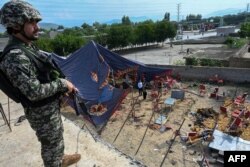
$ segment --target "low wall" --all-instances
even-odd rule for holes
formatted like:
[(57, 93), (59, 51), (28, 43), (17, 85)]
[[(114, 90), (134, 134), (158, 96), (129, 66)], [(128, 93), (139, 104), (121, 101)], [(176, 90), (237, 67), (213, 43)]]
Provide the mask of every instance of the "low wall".
[(245, 55), (246, 52), (248, 52), (248, 44), (245, 44), (235, 55), (234, 57), (243, 57), (241, 56)]
[(229, 59), (229, 66), (232, 67), (249, 68), (250, 68), (250, 59), (248, 58), (231, 57)]
[(248, 44), (245, 44), (234, 56), (229, 58), (229, 67), (240, 68), (250, 68), (250, 59), (248, 58), (244, 58), (243, 56), (248, 52), (248, 48), (249, 48)]
[(221, 78), (226, 81), (237, 83), (250, 83), (250, 70), (249, 68), (245, 68), (217, 67), (208, 67), (180, 66), (159, 65), (152, 65), (152, 64), (148, 66), (150, 66), (164, 68), (168, 68), (173, 69), (173, 75), (175, 75), (180, 74), (181, 78), (189, 80), (207, 80), (208, 82), (208, 79), (216, 74)]

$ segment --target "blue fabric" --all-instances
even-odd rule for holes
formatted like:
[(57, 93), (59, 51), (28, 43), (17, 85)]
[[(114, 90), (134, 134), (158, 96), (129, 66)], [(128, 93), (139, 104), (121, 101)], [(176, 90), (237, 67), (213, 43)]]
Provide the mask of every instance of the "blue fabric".
[[(105, 123), (110, 117), (116, 106), (119, 104), (124, 93), (124, 90), (120, 89), (114, 88), (106, 82), (111, 68), (115, 71), (120, 70), (124, 70), (128, 68), (138, 66), (138, 75), (142, 74), (146, 75), (146, 80), (148, 81), (152, 80), (154, 76), (160, 74), (164, 72), (171, 71), (170, 69), (163, 69), (148, 67), (143, 64), (128, 60), (91, 41), (85, 46), (76, 51), (70, 55), (68, 57), (64, 58), (53, 53), (51, 55), (54, 60), (62, 71), (68, 80), (69, 80), (77, 87), (79, 91), (78, 95), (78, 99), (85, 106), (75, 105), (74, 106), (78, 114), (86, 115), (95, 125), (99, 125)], [(100, 104), (107, 105), (107, 111), (102, 115), (96, 116), (89, 114), (89, 110), (91, 106), (96, 104)]]
[(106, 86), (104, 87), (102, 92), (99, 98), (98, 99), (98, 103), (101, 103), (111, 100), (113, 95), (113, 90), (112, 90), (110, 85), (108, 86)]
[(171, 70), (173, 69), (168, 69), (151, 67), (147, 66), (144, 64), (136, 61), (130, 60), (127, 59), (115, 53), (110, 51), (102, 46), (98, 44), (94, 44), (96, 45), (99, 52), (104, 58), (105, 60), (108, 64), (114, 71), (121, 70), (125, 70), (125, 69), (137, 66), (139, 67), (138, 69), (137, 76), (139, 77), (138, 80), (142, 78), (139, 78), (143, 75), (144, 75), (147, 82), (153, 80), (156, 75), (164, 74), (165, 73), (173, 71)]

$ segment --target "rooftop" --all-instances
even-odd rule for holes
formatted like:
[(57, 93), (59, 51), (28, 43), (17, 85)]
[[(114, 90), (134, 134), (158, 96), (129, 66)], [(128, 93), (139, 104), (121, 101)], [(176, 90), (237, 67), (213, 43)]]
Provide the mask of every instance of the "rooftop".
[[(37, 139), (34, 132), (29, 125), (27, 120), (22, 121), (18, 126), (14, 126), (20, 116), (24, 114), (22, 106), (11, 101), (10, 106), (10, 118), (12, 133), (8, 127), (3, 121), (2, 114), (0, 117), (0, 157), (0, 166), (17, 167), (35, 167), (43, 166), (43, 164), (40, 153), (40, 144)], [(136, 162), (131, 158), (123, 154), (114, 148), (109, 144), (105, 142), (99, 138), (94, 139), (86, 129), (82, 129), (73, 122), (69, 120), (62, 116), (64, 128), (65, 153), (70, 154), (77, 152), (81, 154), (82, 156), (81, 160), (78, 162), (78, 166), (83, 167), (103, 166), (107, 167), (111, 167), (120, 166), (120, 167), (141, 166), (137, 164), (140, 162)], [(0, 91), (0, 103), (2, 103), (6, 115), (8, 118), (8, 108), (7, 97)]]

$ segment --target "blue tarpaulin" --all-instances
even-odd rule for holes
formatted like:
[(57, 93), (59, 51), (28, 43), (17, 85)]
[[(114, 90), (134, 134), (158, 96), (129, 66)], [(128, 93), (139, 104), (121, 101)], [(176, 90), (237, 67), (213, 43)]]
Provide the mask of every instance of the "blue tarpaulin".
[(137, 75), (138, 76), (140, 80), (140, 78), (143, 74), (147, 82), (153, 80), (156, 75), (159, 75), (168, 73), (172, 71), (171, 69), (160, 68), (150, 67), (142, 63), (135, 61), (127, 59), (115, 53), (110, 51), (102, 46), (98, 44), (95, 44), (98, 51), (104, 58), (105, 60), (111, 68), (115, 71), (120, 70), (124, 70), (133, 67), (138, 66), (138, 70)]
[[(120, 70), (124, 70), (133, 67), (138, 66), (138, 72), (137, 76), (144, 75), (147, 81), (152, 80), (155, 75), (161, 74), (165, 72), (170, 72), (170, 69), (165, 69), (149, 67), (141, 63), (135, 62), (124, 58), (115, 53), (112, 52), (98, 44), (97, 44), (92, 41), (85, 46), (76, 51), (70, 55), (68, 57), (64, 58), (53, 53), (51, 55), (68, 80), (69, 80), (77, 87), (79, 91), (78, 95), (79, 97), (85, 105), (85, 111), (79, 111), (78, 115), (79, 114), (83, 114), (88, 115), (95, 125), (99, 125), (104, 123), (108, 120), (115, 108), (120, 102), (124, 94), (124, 90), (115, 88), (108, 83), (108, 77), (111, 69), (114, 71)], [(107, 107), (107, 111), (103, 114), (98, 116), (89, 114), (88, 110), (89, 111), (92, 105), (102, 104)]]

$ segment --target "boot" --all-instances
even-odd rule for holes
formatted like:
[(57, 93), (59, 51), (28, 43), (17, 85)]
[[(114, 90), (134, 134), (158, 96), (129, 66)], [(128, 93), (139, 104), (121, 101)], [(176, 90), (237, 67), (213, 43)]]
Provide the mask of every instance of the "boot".
[(68, 155), (65, 154), (62, 159), (62, 167), (67, 167), (78, 162), (81, 158), (81, 155), (80, 154), (76, 154)]

